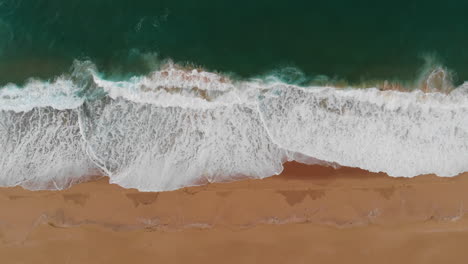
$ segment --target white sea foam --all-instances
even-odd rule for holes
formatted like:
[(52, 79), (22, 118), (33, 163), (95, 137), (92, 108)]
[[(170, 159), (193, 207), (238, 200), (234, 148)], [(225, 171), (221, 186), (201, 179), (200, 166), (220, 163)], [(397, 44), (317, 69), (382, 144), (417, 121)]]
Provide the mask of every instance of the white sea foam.
[(269, 138), (256, 110), (244, 105), (236, 105), (207, 109), (172, 107), (163, 107), (155, 105), (135, 103), (124, 99), (113, 99), (87, 105), (87, 115), (83, 115), (85, 125), (84, 133), (88, 148), (111, 176), (111, 181), (125, 187), (131, 187), (146, 191), (155, 190), (169, 190), (195, 184), (203, 179), (209, 182), (229, 180), (241, 175), (257, 178), (261, 178), (280, 173), (286, 157), (286, 151), (278, 148)]
[[(468, 170), (468, 84), (447, 93), (415, 91), (411, 92), (383, 91), (376, 89), (339, 89), (331, 87), (300, 87), (283, 83), (271, 77), (263, 80), (234, 81), (222, 75), (196, 70), (185, 70), (172, 65), (145, 76), (137, 76), (124, 81), (113, 81), (102, 78), (94, 68), (70, 78), (63, 76), (52, 82), (33, 81), (21, 88), (11, 84), (0, 89), (0, 143), (3, 148), (0, 154), (0, 185), (11, 186), (20, 184), (29, 188), (64, 188), (88, 175), (97, 168), (109, 176), (112, 182), (126, 187), (149, 191), (171, 190), (200, 183), (231, 180), (241, 176), (260, 178), (280, 173), (284, 162), (288, 160), (311, 163), (337, 164), (384, 172), (392, 176), (412, 176), (429, 173), (434, 173), (440, 176), (452, 176)], [(104, 90), (104, 96), (86, 98), (88, 89)], [(78, 80), (76, 76), (90, 79), (92, 84)]]
[(26, 112), (0, 111), (0, 185), (5, 186), (21, 185), (31, 189), (60, 189), (65, 188), (91, 174), (93, 165), (88, 158), (84, 150), (77, 121), (78, 117), (77, 112), (73, 110), (57, 110), (50, 107), (40, 107)]
[(0, 88), (0, 110), (6, 111), (25, 112), (30, 111), (34, 108), (39, 107), (45, 107), (49, 106), (56, 109), (60, 110), (77, 108), (83, 103), (84, 99), (75, 94), (79, 90), (71, 80), (63, 77), (59, 77), (54, 82), (46, 82), (38, 80), (30, 80), (24, 87), (20, 87), (14, 84), (9, 84)]
[(261, 100), (259, 108), (268, 130), (274, 141), (282, 147), (320, 159), (337, 163), (347, 166), (357, 167), (376, 172), (385, 172), (392, 176), (404, 176), (409, 177), (423, 174), (434, 173), (441, 176), (453, 176), (468, 170), (468, 97), (459, 95), (462, 91), (456, 91), (451, 94), (412, 92), (380, 91), (376, 89), (346, 90), (339, 90), (332, 88), (319, 88), (309, 89), (287, 86), (279, 86)]

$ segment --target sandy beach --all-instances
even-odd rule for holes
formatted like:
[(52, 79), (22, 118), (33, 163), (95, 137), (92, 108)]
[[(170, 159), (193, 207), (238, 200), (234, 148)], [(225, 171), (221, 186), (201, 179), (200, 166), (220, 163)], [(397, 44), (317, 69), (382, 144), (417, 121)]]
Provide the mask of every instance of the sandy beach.
[(467, 263), (468, 221), (464, 216), (468, 209), (468, 174), (447, 178), (426, 175), (413, 178), (394, 178), (353, 168), (334, 168), (287, 163), (283, 174), (260, 180), (254, 179), (225, 183), (219, 183), (159, 193), (144, 193), (110, 184), (106, 178), (80, 184), (64, 191), (29, 191), (18, 187), (0, 189), (0, 249), (1, 263), (246, 263)]

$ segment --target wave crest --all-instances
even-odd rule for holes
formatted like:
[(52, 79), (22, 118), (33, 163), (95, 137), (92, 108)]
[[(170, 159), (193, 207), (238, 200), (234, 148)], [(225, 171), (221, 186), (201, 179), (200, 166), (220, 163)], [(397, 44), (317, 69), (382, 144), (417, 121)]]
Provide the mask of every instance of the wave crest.
[[(22, 185), (33, 189), (64, 188), (99, 169), (109, 176), (112, 182), (126, 187), (149, 191), (170, 190), (204, 182), (233, 180), (242, 176), (261, 178), (280, 173), (285, 160), (316, 163), (340, 164), (388, 174), (392, 176), (412, 176), (429, 173), (445, 176), (452, 176), (468, 170), (468, 85), (442, 92), (425, 92), (418, 90), (410, 92), (384, 91), (377, 89), (341, 89), (319, 86), (299, 86), (282, 82), (277, 78), (234, 80), (226, 76), (197, 69), (186, 69), (170, 63), (146, 76), (135, 76), (126, 80), (113, 81), (103, 77), (91, 62), (76, 62), (72, 74), (62, 76), (51, 82), (34, 80), (22, 87), (11, 84), (0, 89), (0, 144), (6, 148), (0, 155), (0, 186)], [(448, 76), (442, 71), (432, 72), (427, 80), (435, 86), (448, 87)]]

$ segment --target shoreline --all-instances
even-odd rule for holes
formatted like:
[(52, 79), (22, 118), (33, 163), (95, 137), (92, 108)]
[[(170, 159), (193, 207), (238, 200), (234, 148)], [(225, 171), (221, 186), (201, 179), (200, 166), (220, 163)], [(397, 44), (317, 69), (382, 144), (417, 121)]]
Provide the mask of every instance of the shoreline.
[[(350, 256), (357, 263), (376, 261), (379, 254), (395, 254), (395, 260), (407, 261), (402, 254), (412, 248), (414, 254), (435, 254), (441, 258), (415, 257), (411, 263), (434, 263), (453, 258), (452, 263), (460, 263), (468, 258), (463, 246), (468, 240), (468, 219), (464, 216), (468, 209), (468, 173), (446, 178), (428, 175), (411, 178), (392, 178), (383, 173), (373, 173), (353, 168), (334, 168), (288, 162), (282, 174), (263, 179), (250, 179), (225, 183), (215, 183), (164, 192), (140, 192), (108, 183), (108, 178), (78, 184), (61, 191), (29, 191), (20, 187), (0, 188), (0, 254), (6, 263), (128, 263), (125, 258), (144, 263), (160, 260), (170, 263), (194, 260), (233, 263), (254, 263), (258, 260), (284, 264), (287, 256), (295, 263), (302, 263), (299, 258), (302, 254), (305, 260), (319, 260), (325, 264), (341, 258), (334, 253), (341, 252), (343, 261)], [(211, 247), (223, 252), (210, 251), (196, 252)], [(68, 261), (65, 252), (75, 256)], [(307, 246), (322, 247), (320, 252)], [(269, 247), (278, 249), (275, 253), (268, 251)], [(107, 256), (97, 256), (99, 251)], [(126, 240), (136, 244), (127, 245)], [(247, 257), (242, 251), (250, 252)], [(359, 247), (355, 242), (366, 246)]]

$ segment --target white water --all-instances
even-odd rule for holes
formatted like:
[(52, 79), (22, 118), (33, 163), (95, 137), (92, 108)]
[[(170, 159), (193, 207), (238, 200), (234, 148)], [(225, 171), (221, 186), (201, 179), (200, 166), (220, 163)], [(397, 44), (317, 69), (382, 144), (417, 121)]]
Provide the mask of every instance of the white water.
[[(30, 189), (65, 188), (98, 169), (110, 177), (111, 181), (125, 187), (149, 191), (171, 190), (200, 183), (231, 180), (239, 176), (261, 178), (280, 173), (284, 162), (290, 160), (336, 163), (391, 175), (409, 177), (421, 174), (434, 173), (440, 176), (453, 176), (468, 170), (468, 87), (460, 87), (447, 94), (437, 93), (382, 91), (375, 89), (338, 89), (330, 87), (299, 87), (272, 80), (233, 81), (228, 78), (217, 74), (168, 66), (147, 76), (134, 77), (126, 81), (113, 81), (102, 79), (93, 69), (88, 69), (89, 87), (78, 87), (84, 83), (72, 78), (62, 77), (53, 82), (32, 81), (23, 88), (12, 85), (0, 88), (0, 186), (22, 185)], [(77, 94), (87, 90), (102, 90), (105, 96), (93, 98)]]

